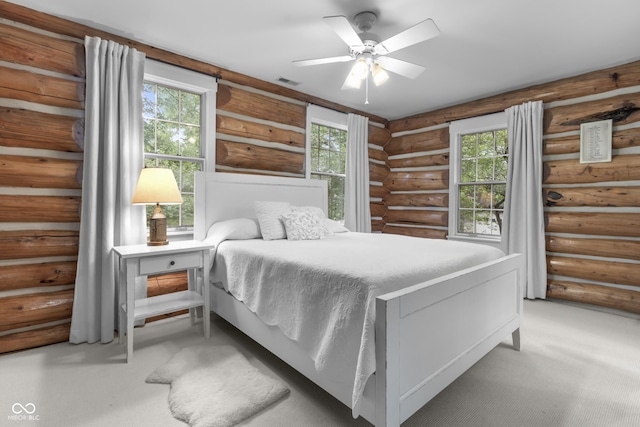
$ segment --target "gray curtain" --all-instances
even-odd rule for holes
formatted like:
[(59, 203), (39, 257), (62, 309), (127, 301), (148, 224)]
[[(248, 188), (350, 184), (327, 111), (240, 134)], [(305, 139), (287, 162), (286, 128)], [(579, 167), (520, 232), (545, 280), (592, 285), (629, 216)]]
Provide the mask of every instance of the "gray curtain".
[(347, 147), (345, 193), (345, 227), (352, 231), (363, 232), (371, 232), (371, 223), (369, 189), (368, 131), (368, 118), (349, 112), (347, 120)]
[(509, 158), (503, 227), (502, 248), (507, 254), (520, 253), (524, 255), (526, 266), (526, 288), (523, 295), (528, 298), (545, 298), (547, 277), (542, 189), (542, 174), (543, 170), (542, 155), (542, 126), (543, 110), (541, 100), (511, 107), (506, 110), (510, 158)]
[(84, 152), (79, 250), (70, 338), (72, 343), (89, 342), (109, 342), (113, 340), (117, 321), (116, 269), (112, 248), (118, 245), (144, 243), (146, 232), (144, 207), (131, 205), (131, 201), (139, 172), (143, 166), (142, 97), (145, 55), (131, 48), (95, 37), (85, 37), (86, 61), (86, 95)]

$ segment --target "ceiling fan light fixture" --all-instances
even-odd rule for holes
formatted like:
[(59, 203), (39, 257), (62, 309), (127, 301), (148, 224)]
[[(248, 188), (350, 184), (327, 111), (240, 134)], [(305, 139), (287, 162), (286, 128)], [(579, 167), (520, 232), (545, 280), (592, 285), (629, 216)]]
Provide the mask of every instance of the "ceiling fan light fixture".
[(355, 63), (351, 69), (350, 76), (361, 80), (366, 77), (369, 70), (369, 67), (366, 58), (359, 58)]
[(361, 85), (362, 79), (355, 76), (354, 75), (353, 73), (349, 73), (344, 83), (343, 88), (344, 89), (346, 88), (359, 89)]
[(376, 86), (379, 86), (384, 83), (389, 79), (389, 75), (378, 63), (374, 63), (371, 68), (372, 78), (373, 76), (373, 81)]

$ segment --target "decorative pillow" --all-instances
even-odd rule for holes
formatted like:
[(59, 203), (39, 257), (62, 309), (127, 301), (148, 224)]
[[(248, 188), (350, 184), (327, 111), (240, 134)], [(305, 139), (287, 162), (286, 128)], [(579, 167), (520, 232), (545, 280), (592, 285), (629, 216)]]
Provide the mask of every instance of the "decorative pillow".
[(333, 233), (325, 222), (329, 220), (328, 219), (324, 211), (320, 207), (312, 206), (291, 206), (292, 212), (305, 212), (318, 217), (322, 225), (323, 229), (322, 228), (323, 237), (332, 235)]
[(254, 201), (254, 206), (262, 237), (265, 240), (272, 240), (283, 239), (287, 237), (285, 228), (282, 220), (282, 216), (291, 212), (291, 206), (289, 202)]
[(337, 233), (347, 232), (350, 231), (350, 230), (340, 223), (334, 220), (328, 218), (326, 219), (325, 220), (325, 225), (330, 234)]
[(209, 229), (205, 241), (211, 241), (218, 243), (227, 240), (241, 240), (261, 238), (261, 233), (257, 219), (243, 218), (237, 218), (214, 223)]
[(293, 211), (282, 216), (286, 231), (287, 239), (290, 240), (313, 240), (322, 239), (326, 234), (326, 230), (324, 226), (324, 221), (316, 215), (307, 211)]

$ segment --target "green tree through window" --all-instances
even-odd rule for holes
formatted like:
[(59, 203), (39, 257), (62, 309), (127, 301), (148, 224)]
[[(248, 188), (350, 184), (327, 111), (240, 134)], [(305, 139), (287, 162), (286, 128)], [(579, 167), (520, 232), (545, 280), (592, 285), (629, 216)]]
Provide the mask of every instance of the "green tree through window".
[[(194, 173), (203, 169), (204, 160), (201, 156), (201, 132), (200, 127), (201, 96), (196, 94), (150, 82), (145, 82), (143, 97), (144, 119), (144, 145), (145, 167), (159, 167), (172, 169), (183, 199), (183, 205), (171, 205), (163, 206), (163, 211), (167, 217), (167, 225), (171, 228), (192, 227), (194, 223)], [(154, 206), (147, 206), (147, 215), (149, 215)]]
[(310, 156), (311, 160), (310, 177), (313, 179), (319, 179), (327, 181), (328, 189), (328, 217), (337, 221), (344, 221), (344, 197), (346, 154), (347, 131), (331, 127), (313, 123), (311, 127), (311, 133)]
[(458, 196), (459, 205), (458, 232), (467, 234), (495, 236), (500, 236), (502, 227), (502, 218), (505, 200), (508, 154), (507, 129), (462, 135), (461, 142), (460, 171), (461, 171)]

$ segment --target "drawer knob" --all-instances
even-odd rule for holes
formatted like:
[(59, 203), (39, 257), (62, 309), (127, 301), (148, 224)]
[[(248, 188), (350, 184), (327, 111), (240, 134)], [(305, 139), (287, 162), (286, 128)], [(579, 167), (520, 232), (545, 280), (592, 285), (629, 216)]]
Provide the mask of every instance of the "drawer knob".
[(170, 261), (170, 265), (173, 266), (175, 265), (175, 261), (171, 260), (173, 261)]

